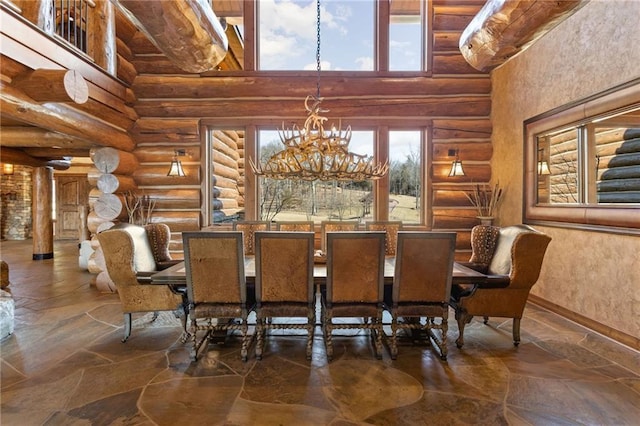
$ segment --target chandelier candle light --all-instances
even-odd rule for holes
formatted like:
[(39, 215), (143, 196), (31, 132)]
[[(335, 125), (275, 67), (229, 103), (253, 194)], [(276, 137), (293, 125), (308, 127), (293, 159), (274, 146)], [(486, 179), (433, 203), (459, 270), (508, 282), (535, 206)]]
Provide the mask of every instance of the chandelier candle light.
[(373, 157), (348, 151), (352, 133), (350, 126), (343, 130), (341, 120), (337, 128), (333, 125), (330, 130), (325, 130), (324, 124), (328, 119), (321, 114), (329, 111), (320, 107), (323, 99), (320, 95), (320, 74), (321, 70), (320, 53), (320, 0), (317, 0), (317, 49), (316, 54), (317, 76), (317, 94), (307, 96), (304, 103), (308, 116), (302, 128), (294, 124), (291, 129), (285, 129), (284, 124), (282, 130), (278, 131), (280, 139), (285, 148), (271, 156), (264, 164), (256, 163), (249, 159), (252, 170), (258, 176), (275, 179), (291, 179), (311, 181), (320, 180), (359, 181), (381, 179), (388, 171), (388, 163), (375, 163)]

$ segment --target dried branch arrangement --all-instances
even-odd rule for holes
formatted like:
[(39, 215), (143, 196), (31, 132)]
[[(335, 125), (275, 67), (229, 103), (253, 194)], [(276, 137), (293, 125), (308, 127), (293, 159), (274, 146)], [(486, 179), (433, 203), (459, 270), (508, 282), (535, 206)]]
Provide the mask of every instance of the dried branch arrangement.
[(493, 217), (497, 206), (501, 198), (503, 190), (499, 185), (499, 183), (497, 183), (492, 187), (486, 184), (481, 185), (479, 184), (475, 186), (473, 190), (465, 193), (467, 197), (476, 209), (479, 217)]
[(144, 225), (150, 223), (153, 210), (156, 202), (147, 195), (138, 195), (130, 191), (126, 193), (124, 198), (125, 204), (128, 214), (128, 222), (133, 224)]

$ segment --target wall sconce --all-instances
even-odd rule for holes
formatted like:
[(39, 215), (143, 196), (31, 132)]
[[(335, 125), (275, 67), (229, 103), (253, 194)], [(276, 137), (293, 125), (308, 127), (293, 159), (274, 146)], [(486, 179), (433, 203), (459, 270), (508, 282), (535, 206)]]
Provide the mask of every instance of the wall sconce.
[(537, 171), (538, 175), (549, 175), (551, 174), (550, 169), (548, 163), (544, 158), (544, 149), (539, 149), (538, 154)]
[(180, 160), (178, 160), (178, 156), (185, 156), (186, 154), (185, 150), (175, 150), (174, 153), (173, 159), (172, 159), (169, 172), (168, 171), (167, 176), (185, 177), (186, 175), (184, 171)]
[(3, 173), (3, 175), (13, 175), (14, 173), (14, 165), (9, 163), (3, 163), (3, 169), (2, 167)]
[(449, 149), (448, 156), (455, 156), (455, 160), (452, 163), (451, 169), (448, 175), (450, 177), (465, 176), (465, 172), (464, 172), (461, 160), (459, 158), (459, 149)]

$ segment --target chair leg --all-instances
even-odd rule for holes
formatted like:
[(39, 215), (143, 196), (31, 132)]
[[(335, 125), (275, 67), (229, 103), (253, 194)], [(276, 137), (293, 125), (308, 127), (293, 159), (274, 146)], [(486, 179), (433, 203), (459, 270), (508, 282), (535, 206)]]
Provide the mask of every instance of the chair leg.
[(242, 340), (241, 357), (243, 362), (246, 362), (248, 358), (248, 352), (249, 340), (250, 336), (248, 334), (248, 326), (247, 319), (246, 315), (241, 319), (242, 323), (241, 328), (242, 336)]
[(184, 344), (185, 343), (189, 340), (190, 334), (188, 330), (188, 315), (187, 313), (183, 311), (184, 312), (176, 312), (176, 316), (180, 319), (181, 325), (183, 330), (182, 335), (180, 339), (180, 342)]
[(125, 313), (124, 316), (124, 336), (122, 340), (120, 340), (124, 343), (127, 341), (131, 334), (132, 322), (132, 314), (130, 313)]
[(484, 324), (488, 324), (489, 318), (488, 316), (484, 316), (483, 319), (484, 319), (483, 323), (484, 321)]
[(381, 316), (378, 318), (374, 319), (375, 323), (373, 325), (374, 328), (371, 330), (375, 332), (375, 347), (376, 355), (377, 359), (382, 359), (383, 346), (382, 339), (383, 330), (382, 325), (382, 320)]
[(448, 353), (447, 344), (448, 322), (448, 318), (446, 312), (441, 319), (441, 330), (440, 351), (442, 360), (446, 361)]
[(328, 360), (331, 361), (333, 357), (332, 331), (331, 323), (332, 319), (331, 314), (327, 314), (325, 309), (323, 312), (323, 318), (322, 322), (323, 324), (324, 340), (326, 348), (326, 355)]
[(315, 324), (315, 305), (308, 308), (307, 325), (307, 335), (306, 356), (307, 360), (311, 360), (312, 356), (312, 349), (314, 336)]
[(398, 324), (397, 315), (394, 311), (392, 314), (391, 330), (392, 330), (390, 350), (391, 357), (393, 360), (397, 359), (398, 350), (397, 345), (397, 334)]
[(473, 317), (468, 315), (464, 312), (456, 311), (455, 315), (458, 325), (459, 331), (459, 335), (456, 341), (456, 345), (459, 349), (463, 347), (464, 343), (464, 329), (466, 324), (470, 322)]
[(520, 325), (521, 319), (519, 318), (514, 318), (513, 321), (513, 331), (512, 329), (513, 336), (514, 346), (518, 346), (520, 342)]
[(255, 354), (257, 359), (260, 360), (262, 359), (263, 347), (264, 343), (265, 323), (269, 320), (256, 316), (256, 343)]
[(382, 321), (382, 308), (378, 307), (377, 315), (375, 318), (371, 318), (372, 324), (372, 330), (375, 334), (375, 350), (377, 359), (382, 359), (383, 346), (382, 339), (383, 330)]

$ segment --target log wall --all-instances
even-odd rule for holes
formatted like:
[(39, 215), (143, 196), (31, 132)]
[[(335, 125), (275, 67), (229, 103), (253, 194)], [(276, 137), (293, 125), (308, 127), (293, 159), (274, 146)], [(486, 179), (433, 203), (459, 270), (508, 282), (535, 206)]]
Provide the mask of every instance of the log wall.
[[(459, 233), (458, 258), (467, 260), (470, 249), (468, 234), (476, 223), (475, 211), (464, 194), (474, 184), (491, 181), (491, 85), (489, 77), (468, 65), (458, 50), (457, 41), (463, 30), (482, 6), (482, 1), (441, 1), (435, 0), (432, 13), (433, 48), (429, 49), (432, 67), (431, 75), (407, 78), (396, 78), (383, 73), (356, 75), (352, 73), (334, 73), (322, 77), (324, 98), (331, 117), (340, 117), (351, 124), (358, 122), (368, 125), (427, 126), (432, 132), (430, 150), (431, 185), (426, 185), (430, 211), (428, 228), (455, 231)], [(134, 175), (135, 182), (149, 195), (161, 197), (164, 208), (157, 207), (153, 219), (169, 223), (173, 233), (172, 249), (179, 251), (181, 247), (179, 231), (202, 227), (201, 216), (192, 198), (188, 204), (170, 201), (170, 188), (179, 187), (197, 194), (199, 181), (193, 180), (199, 158), (191, 157), (185, 162), (188, 178), (169, 178), (160, 175), (168, 165), (174, 148), (186, 148), (191, 155), (206, 141), (205, 128), (243, 128), (250, 125), (279, 125), (284, 121), (299, 121), (304, 113), (302, 106), (304, 98), (315, 85), (316, 75), (297, 73), (222, 72), (197, 76), (184, 74), (136, 31), (129, 31), (117, 45), (126, 47), (118, 54), (128, 60), (137, 70), (132, 86), (136, 99), (134, 109), (140, 117), (130, 132), (138, 145), (135, 151), (141, 165)], [(244, 137), (219, 130), (211, 137), (213, 173), (212, 201), (215, 215), (231, 215), (244, 207)], [(458, 149), (467, 176), (447, 178), (452, 159), (448, 155), (449, 149)]]

